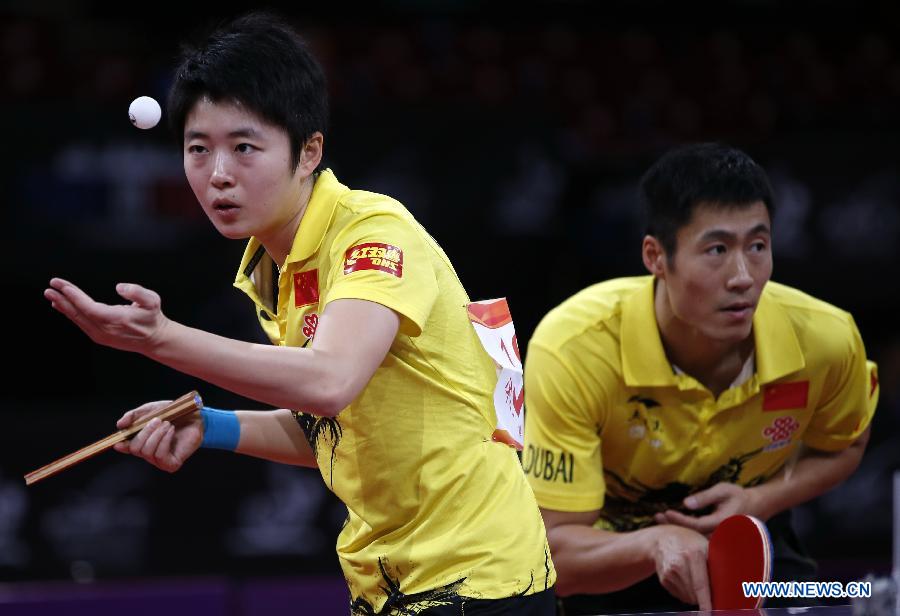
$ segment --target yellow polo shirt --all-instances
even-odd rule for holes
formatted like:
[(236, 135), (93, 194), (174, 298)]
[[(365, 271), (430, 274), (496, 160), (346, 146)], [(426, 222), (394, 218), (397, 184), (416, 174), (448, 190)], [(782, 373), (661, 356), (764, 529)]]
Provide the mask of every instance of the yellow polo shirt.
[(879, 395), (875, 364), (867, 362), (862, 340), (850, 314), (794, 289), (770, 281), (763, 290), (753, 321), (756, 369), (751, 377), (717, 397), (692, 377), (676, 371), (666, 357), (655, 318), (653, 277), (615, 279), (591, 286), (554, 308), (540, 323), (529, 344), (525, 364), (526, 422), (523, 466), (541, 507), (563, 511), (602, 511), (596, 526), (624, 532), (652, 524), (655, 512), (683, 508), (682, 500), (688, 495), (723, 481), (749, 486), (763, 483), (780, 469), (801, 443), (818, 450), (837, 451), (849, 446), (869, 425)]
[(290, 253), (279, 275), (259, 241), (251, 238), (234, 284), (254, 300), (261, 324), (274, 344), (305, 347), (313, 340), (319, 317), (329, 302), (343, 298), (368, 300), (389, 307), (401, 316), (401, 328), (386, 358), (360, 395), (334, 419), (317, 417), (296, 408), (295, 416), (310, 442), (326, 485), (346, 504), (349, 514), (336, 547), (350, 589), (353, 613), (409, 614), (462, 597), (500, 598), (543, 591), (556, 581), (539, 510), (513, 449), (490, 439), (496, 425), (492, 396), (496, 380), (495, 365), (482, 347), (465, 311), (469, 299), (445, 253), (402, 205), (387, 196), (346, 188), (327, 170), (319, 175)]

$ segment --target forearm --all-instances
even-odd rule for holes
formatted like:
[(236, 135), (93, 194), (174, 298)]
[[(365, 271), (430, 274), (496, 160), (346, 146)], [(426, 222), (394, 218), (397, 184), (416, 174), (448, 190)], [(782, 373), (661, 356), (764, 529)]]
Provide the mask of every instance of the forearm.
[(333, 416), (351, 401), (342, 400), (343, 384), (341, 379), (344, 372), (328, 354), (309, 349), (263, 345), (233, 340), (170, 321), (143, 353), (151, 359), (243, 396), (275, 406)]
[(236, 452), (281, 463), (303, 466), (316, 467), (316, 460), (302, 430), (288, 409), (281, 409), (272, 411), (237, 411), (237, 416), (240, 423), (240, 437)]
[(810, 500), (826, 492), (846, 480), (857, 468), (864, 453), (868, 432), (844, 451), (832, 453), (808, 449), (793, 463), (789, 462), (779, 473), (767, 482), (753, 488), (758, 504), (756, 508), (765, 520), (778, 513)]
[(655, 572), (655, 562), (653, 554), (658, 526), (625, 533), (617, 533), (582, 525), (567, 524), (554, 527), (548, 533), (554, 564), (558, 573), (557, 593), (563, 596), (582, 593), (605, 593), (623, 589), (648, 577)]

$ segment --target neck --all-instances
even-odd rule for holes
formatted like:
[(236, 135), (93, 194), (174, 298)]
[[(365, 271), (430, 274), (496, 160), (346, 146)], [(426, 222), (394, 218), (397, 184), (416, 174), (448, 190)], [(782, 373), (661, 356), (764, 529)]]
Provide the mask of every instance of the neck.
[(673, 313), (668, 299), (665, 281), (657, 279), (656, 284), (654, 302), (656, 319), (667, 358), (683, 371), (696, 379), (717, 396), (729, 386), (737, 377), (754, 348), (752, 335), (737, 342), (717, 340), (706, 335), (699, 329), (684, 322)]
[(308, 207), (315, 181), (315, 177), (311, 175), (302, 181), (296, 202), (299, 206), (286, 221), (264, 237), (259, 235), (257, 238), (278, 267), (282, 269), (291, 250), (302, 219)]

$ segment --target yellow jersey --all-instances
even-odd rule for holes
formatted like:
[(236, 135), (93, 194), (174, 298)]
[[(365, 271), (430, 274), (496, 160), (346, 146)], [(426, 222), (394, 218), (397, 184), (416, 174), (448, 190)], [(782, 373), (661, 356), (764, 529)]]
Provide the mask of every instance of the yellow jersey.
[(765, 287), (753, 318), (755, 370), (716, 398), (705, 386), (673, 366), (665, 355), (654, 312), (654, 278), (647, 276), (612, 280), (590, 286), (559, 305), (542, 320), (529, 343), (525, 364), (526, 427), (523, 466), (541, 507), (563, 511), (602, 511), (595, 526), (625, 532), (653, 524), (653, 514), (670, 509), (684, 510), (682, 502), (687, 495), (724, 481), (752, 487), (777, 473), (801, 443), (818, 450), (837, 451), (849, 446), (869, 425), (878, 397), (876, 365), (867, 361), (862, 340), (850, 314), (787, 286), (769, 282)]
[(483, 348), (467, 316), (468, 297), (445, 253), (400, 203), (383, 195), (348, 189), (328, 169), (319, 175), (287, 260), (279, 272), (255, 237), (250, 239), (234, 284), (254, 300), (262, 327), (274, 344), (305, 347), (313, 340), (320, 315), (329, 302), (347, 297), (380, 303), (400, 314), (401, 326), (387, 356), (359, 396), (335, 418), (318, 417), (295, 408), (295, 415), (314, 451), (325, 483), (348, 507), (348, 519), (337, 541), (337, 552), (350, 590), (353, 613), (411, 614), (457, 597), (493, 599), (543, 591), (556, 581), (539, 509), (513, 449), (491, 439), (496, 423), (492, 397), (497, 378), (494, 363)]

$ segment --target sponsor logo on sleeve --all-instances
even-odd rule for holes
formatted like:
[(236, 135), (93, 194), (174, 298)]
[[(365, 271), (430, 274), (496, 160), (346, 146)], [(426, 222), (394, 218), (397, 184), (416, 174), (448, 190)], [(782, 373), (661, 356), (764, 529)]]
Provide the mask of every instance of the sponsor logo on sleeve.
[(318, 314), (314, 312), (304, 316), (301, 330), (303, 334), (307, 339), (307, 342), (312, 340), (315, 335), (319, 320)]
[(344, 265), (344, 275), (363, 270), (375, 270), (385, 272), (400, 278), (403, 272), (403, 250), (393, 245), (381, 243), (363, 243), (348, 249), (345, 254)]
[(800, 428), (800, 424), (795, 418), (788, 416), (776, 418), (768, 427), (763, 429), (762, 434), (764, 438), (770, 440), (770, 444), (765, 448), (767, 451), (785, 446), (789, 443), (794, 432)]

